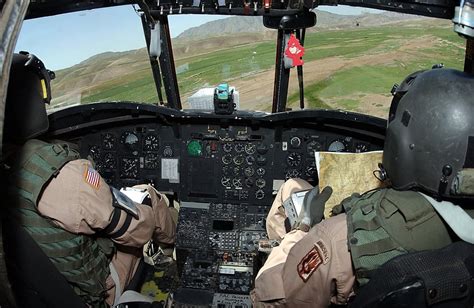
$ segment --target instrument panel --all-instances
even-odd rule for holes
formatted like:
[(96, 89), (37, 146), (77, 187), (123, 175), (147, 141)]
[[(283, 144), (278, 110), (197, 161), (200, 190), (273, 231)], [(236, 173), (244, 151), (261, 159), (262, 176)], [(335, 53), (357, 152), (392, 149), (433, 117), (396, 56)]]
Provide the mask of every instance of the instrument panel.
[(303, 178), (314, 185), (318, 182), (314, 151), (359, 152), (379, 150), (382, 146), (360, 138), (306, 128), (252, 128), (248, 126), (194, 125), (184, 125), (177, 127), (149, 123), (145, 125), (129, 125), (96, 131), (82, 136), (79, 141), (81, 155), (94, 160), (96, 169), (111, 186), (122, 187), (145, 183), (151, 183), (162, 191), (175, 193), (181, 201), (246, 203), (261, 205), (269, 205), (273, 202), (274, 193), (283, 182), (290, 178)]
[(146, 183), (150, 183), (180, 202), (176, 243), (176, 259), (180, 276), (179, 283), (173, 290), (173, 301), (176, 307), (251, 307), (250, 291), (253, 287), (254, 278), (263, 261), (263, 257), (273, 245), (266, 232), (266, 218), (279, 187), (289, 178), (303, 178), (316, 186), (318, 182), (314, 151), (362, 152), (382, 149), (386, 123), (382, 120), (361, 115), (332, 111), (303, 111), (268, 115), (251, 112), (227, 116), (219, 116), (203, 113), (188, 113), (154, 106), (123, 103), (73, 107), (50, 116), (51, 137), (77, 143), (82, 157), (88, 157), (95, 162), (95, 167), (109, 184), (118, 188)]

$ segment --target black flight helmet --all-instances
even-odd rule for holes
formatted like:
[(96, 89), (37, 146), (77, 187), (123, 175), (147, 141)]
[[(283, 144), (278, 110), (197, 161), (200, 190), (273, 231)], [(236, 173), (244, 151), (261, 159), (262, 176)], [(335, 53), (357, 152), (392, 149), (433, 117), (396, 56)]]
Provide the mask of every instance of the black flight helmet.
[(18, 54), (14, 54), (12, 61), (5, 108), (4, 143), (20, 144), (47, 131), (49, 126), (45, 103), (49, 104), (51, 97), (50, 81), (55, 77), (54, 73), (46, 69), (42, 61), (35, 56), (26, 52), (21, 52)]
[(418, 190), (438, 198), (467, 197), (474, 198), (474, 77), (466, 73), (450, 69), (433, 69), (408, 76), (409, 80), (402, 83), (408, 86), (401, 95), (395, 95), (389, 119), (384, 147), (383, 168), (393, 188), (400, 190)]

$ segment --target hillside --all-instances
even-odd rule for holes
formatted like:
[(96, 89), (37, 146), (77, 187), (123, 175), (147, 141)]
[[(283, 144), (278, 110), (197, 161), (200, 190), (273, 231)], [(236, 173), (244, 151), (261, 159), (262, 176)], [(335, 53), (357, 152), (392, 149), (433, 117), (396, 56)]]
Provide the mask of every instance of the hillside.
[[(306, 34), (304, 65), (307, 104), (314, 107), (339, 108), (360, 111), (370, 110), (371, 114), (384, 115), (390, 99), (386, 94), (394, 82), (400, 82), (401, 78), (413, 70), (428, 67), (432, 64), (442, 62), (449, 65), (461, 67), (464, 42), (451, 32), (451, 22), (392, 13), (343, 16), (318, 11), (318, 25)], [(173, 45), (181, 97), (185, 107), (186, 98), (200, 88), (226, 81), (239, 89), (242, 108), (269, 110), (272, 96), (275, 54), (275, 30), (267, 30), (261, 24), (261, 17), (234, 18), (230, 17), (187, 30), (173, 41)], [(125, 100), (148, 102), (157, 102), (156, 94), (146, 50), (140, 49), (121, 53), (108, 52), (94, 56), (74, 66), (57, 72), (57, 77), (53, 84), (53, 106), (58, 107), (74, 104), (100, 101)], [(289, 104), (297, 104), (297, 81), (291, 79)], [(349, 82), (350, 87), (340, 87), (345, 82)], [(209, 37), (213, 32), (217, 35)]]

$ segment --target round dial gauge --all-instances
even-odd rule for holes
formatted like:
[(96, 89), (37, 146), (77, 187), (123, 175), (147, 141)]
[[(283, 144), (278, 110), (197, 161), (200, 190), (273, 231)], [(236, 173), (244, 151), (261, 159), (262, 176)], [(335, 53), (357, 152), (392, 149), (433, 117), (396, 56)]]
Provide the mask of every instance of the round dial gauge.
[(296, 169), (290, 169), (286, 172), (285, 176), (286, 180), (287, 180), (291, 178), (296, 178), (300, 177), (300, 171)]
[(233, 147), (231, 143), (225, 143), (224, 145), (223, 143), (223, 148), (224, 152), (228, 153), (231, 152)]
[(157, 154), (153, 153), (149, 153), (144, 156), (144, 167), (147, 169), (155, 169), (159, 168), (159, 157)]
[(264, 179), (260, 178), (259, 177), (256, 181), (256, 186), (260, 188), (261, 188), (265, 187), (266, 183), (266, 181)]
[(252, 177), (255, 173), (255, 169), (254, 168), (249, 166), (250, 167), (246, 167), (244, 170), (244, 174), (248, 177)]
[(113, 153), (107, 153), (104, 155), (103, 166), (105, 168), (110, 169), (114, 169), (116, 165), (116, 161), (115, 157)]
[(358, 143), (360, 144), (357, 144), (355, 148), (355, 152), (358, 153), (367, 152), (368, 150), (368, 145), (363, 143)]
[(251, 178), (246, 178), (245, 181), (246, 186), (249, 188), (253, 186), (254, 184), (254, 180)]
[(226, 165), (230, 164), (232, 161), (232, 156), (229, 154), (227, 154), (222, 157), (222, 162)]
[(163, 151), (163, 156), (168, 157), (172, 157), (173, 155), (173, 148), (172, 150), (171, 146), (165, 146), (164, 150)]
[(237, 153), (240, 153), (244, 151), (244, 145), (240, 143), (236, 143), (234, 148)]
[(135, 178), (138, 176), (139, 166), (139, 159), (137, 158), (122, 158), (121, 165), (121, 177), (124, 178)]
[(227, 176), (231, 175), (232, 171), (232, 167), (230, 166), (223, 166), (222, 169), (222, 173)]
[(257, 175), (262, 176), (264, 176), (266, 172), (267, 171), (263, 168), (261, 167), (256, 170)]
[(258, 157), (257, 155), (257, 164), (261, 166), (265, 165), (266, 163), (266, 158), (263, 156), (259, 155)]
[(146, 151), (157, 151), (159, 148), (159, 137), (156, 135), (147, 135), (144, 140), (143, 149)]
[(307, 151), (309, 155), (314, 156), (314, 152), (317, 151), (321, 151), (322, 147), (322, 145), (318, 142), (314, 140), (313, 140), (309, 142), (308, 141), (307, 147)]
[(138, 144), (139, 140), (137, 135), (135, 133), (131, 132), (124, 132), (121, 136), (121, 143), (125, 145), (129, 148), (131, 149), (135, 149)]
[(222, 186), (227, 187), (225, 188), (230, 187), (231, 187), (231, 179), (228, 177), (223, 177), (222, 176), (221, 181)]
[(316, 166), (314, 165), (309, 165), (306, 169), (305, 173), (307, 177), (313, 178), (316, 175), (317, 171)]
[(238, 155), (234, 157), (233, 160), (234, 164), (239, 165), (241, 165), (245, 160), (244, 156), (242, 155)]
[(242, 188), (242, 180), (239, 178), (234, 178), (232, 181), (233, 186), (237, 189)]
[(300, 165), (301, 161), (301, 156), (299, 153), (293, 152), (289, 154), (287, 158), (287, 162), (288, 166), (295, 167), (299, 165)]
[(328, 151), (333, 152), (345, 152), (347, 149), (345, 144), (340, 140), (336, 140), (332, 142), (331, 142), (328, 148)]
[(116, 140), (114, 135), (110, 133), (107, 133), (102, 136), (103, 143), (103, 147), (106, 149), (110, 150), (114, 148), (115, 146), (115, 142)]
[(255, 157), (253, 156), (247, 156), (246, 159), (246, 163), (249, 165), (253, 165), (255, 162)]
[(290, 143), (291, 147), (295, 148), (299, 148), (301, 145), (301, 139), (299, 137), (295, 136), (290, 139)]
[(260, 189), (261, 190), (257, 190), (255, 194), (256, 199), (260, 200), (264, 198), (265, 196), (265, 195), (264, 191)]
[(249, 155), (251, 155), (255, 153), (256, 151), (256, 145), (251, 143), (249, 143), (245, 145), (245, 152)]
[(193, 140), (189, 142), (187, 146), (187, 151), (189, 155), (194, 157), (198, 157), (202, 155), (202, 144), (200, 141), (196, 140)]
[(98, 162), (100, 158), (101, 153), (100, 148), (99, 146), (95, 145), (93, 146), (91, 146), (89, 150), (89, 154), (93, 160), (94, 162)]
[(235, 166), (233, 169), (233, 173), (236, 177), (237, 176), (241, 175), (242, 171), (242, 168), (238, 166)]

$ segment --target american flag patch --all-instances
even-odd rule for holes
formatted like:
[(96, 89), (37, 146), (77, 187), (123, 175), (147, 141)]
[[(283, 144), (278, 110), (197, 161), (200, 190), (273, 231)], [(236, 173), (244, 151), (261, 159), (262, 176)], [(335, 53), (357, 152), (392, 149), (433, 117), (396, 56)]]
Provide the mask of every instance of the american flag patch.
[(86, 168), (84, 176), (84, 181), (93, 187), (93, 188), (98, 189), (100, 185), (100, 175), (96, 170), (89, 166), (86, 166)]

